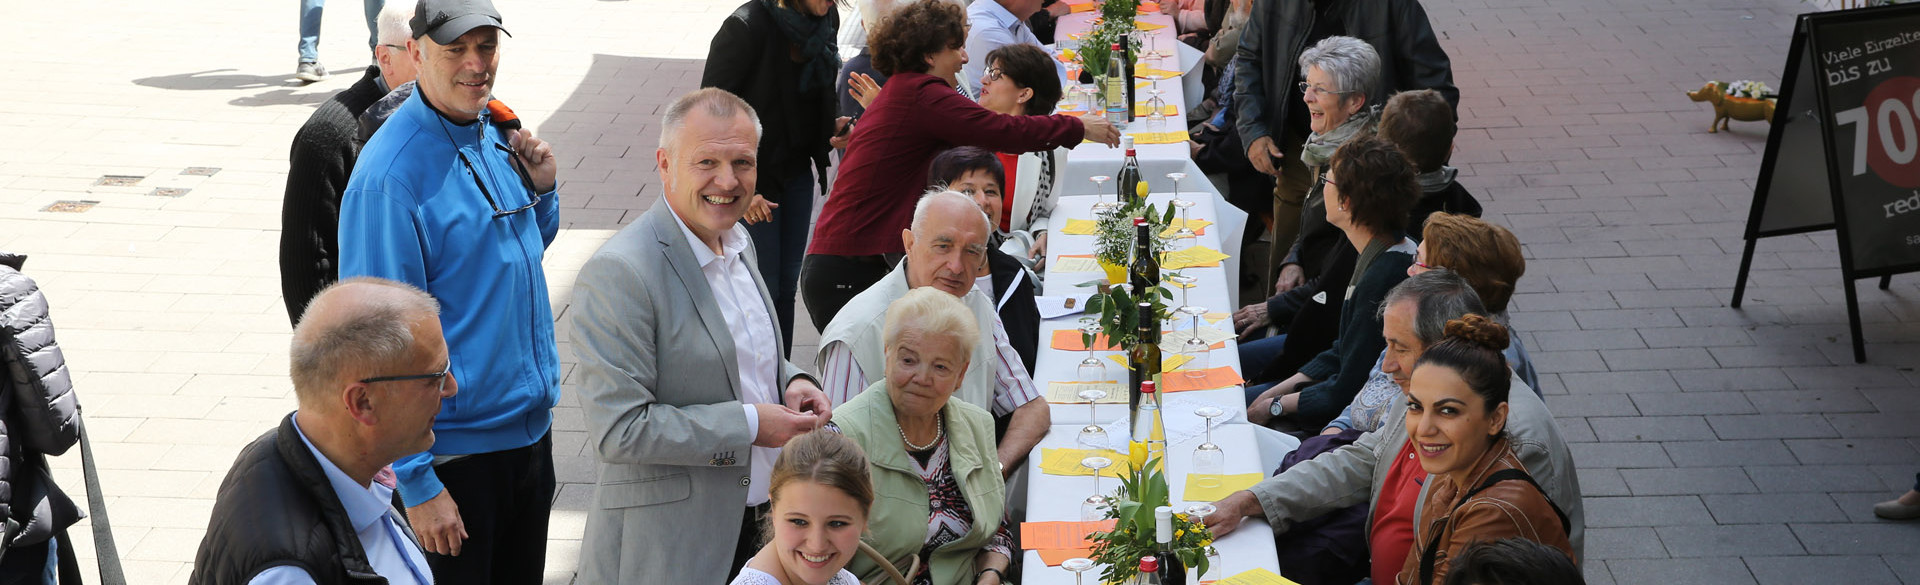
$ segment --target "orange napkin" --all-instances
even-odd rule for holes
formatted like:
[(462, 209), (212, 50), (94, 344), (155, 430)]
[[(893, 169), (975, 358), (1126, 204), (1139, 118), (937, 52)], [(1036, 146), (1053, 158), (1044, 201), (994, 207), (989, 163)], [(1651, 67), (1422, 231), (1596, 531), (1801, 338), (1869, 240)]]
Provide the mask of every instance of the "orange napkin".
[(1137, 12), (1140, 14), (1149, 14), (1161, 12), (1161, 7), (1159, 3), (1149, 1), (1147, 2), (1142, 2), (1137, 5)]
[(1078, 558), (1092, 558), (1091, 549), (1047, 549), (1037, 551), (1043, 562), (1048, 566), (1061, 566), (1067, 559)]
[(1163, 372), (1162, 377), (1162, 387), (1167, 392), (1175, 392), (1218, 389), (1242, 384), (1246, 381), (1228, 366), (1222, 366), (1204, 370), (1204, 376), (1197, 378), (1188, 375), (1183, 371)]
[(1086, 537), (1094, 532), (1111, 530), (1117, 523), (1113, 518), (1099, 521), (1087, 522), (1056, 521), (1044, 522), (1023, 522), (1020, 527), (1020, 543), (1026, 550), (1069, 550), (1091, 548), (1092, 542)]
[(1086, 12), (1094, 10), (1099, 5), (1091, 0), (1084, 0), (1086, 1), (1076, 2), (1071, 1), (1065, 2), (1069, 7), (1072, 13)]
[[(1074, 329), (1063, 329), (1054, 331), (1051, 347), (1056, 350), (1071, 351), (1084, 351), (1088, 350), (1081, 331)], [(1113, 344), (1110, 338), (1103, 334), (1099, 334), (1096, 339), (1096, 351), (1118, 351), (1123, 349)]]

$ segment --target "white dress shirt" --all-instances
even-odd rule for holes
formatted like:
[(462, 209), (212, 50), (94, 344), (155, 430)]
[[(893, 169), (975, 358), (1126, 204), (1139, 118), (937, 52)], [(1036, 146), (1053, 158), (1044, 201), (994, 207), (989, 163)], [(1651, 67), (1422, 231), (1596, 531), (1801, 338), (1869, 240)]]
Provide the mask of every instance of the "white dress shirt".
[[(315, 447), (299, 428), (296, 418), (294, 426), (302, 441), (319, 463), (346, 512), (373, 570), (393, 585), (432, 585), (431, 570), (417, 542), (402, 536), (406, 532), (392, 513), (393, 488), (378, 481), (362, 486), (348, 476)], [(271, 568), (256, 575), (249, 581), (250, 585), (306, 585), (316, 583), (310, 574), (299, 567), (284, 565)]]
[[(965, 49), (970, 58), (961, 71), (960, 78), (964, 83), (963, 91), (969, 96), (977, 98), (980, 82), (986, 71), (988, 52), (1003, 46), (1017, 44), (1028, 44), (1045, 50), (1044, 46), (1033, 32), (1024, 17), (1015, 16), (996, 0), (976, 0), (968, 6), (968, 22), (972, 25), (965, 42)], [(1054, 61), (1057, 77), (1065, 79), (1064, 64)]]
[[(758, 419), (755, 404), (782, 404), (782, 394), (777, 385), (780, 352), (771, 316), (743, 256), (750, 242), (750, 237), (743, 225), (736, 223), (721, 235), (723, 254), (717, 255), (691, 231), (677, 213), (671, 213), (687, 239), (720, 311), (724, 316), (735, 350), (742, 401), (750, 436), (757, 436)], [(746, 506), (755, 506), (769, 501), (768, 488), (773, 464), (779, 453), (779, 448), (751, 447), (750, 464), (750, 482)]]

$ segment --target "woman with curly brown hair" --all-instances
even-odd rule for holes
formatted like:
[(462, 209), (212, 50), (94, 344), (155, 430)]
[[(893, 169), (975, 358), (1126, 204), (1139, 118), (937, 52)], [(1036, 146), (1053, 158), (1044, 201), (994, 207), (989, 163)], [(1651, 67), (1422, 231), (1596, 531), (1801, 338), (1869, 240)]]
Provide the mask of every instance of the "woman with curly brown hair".
[(1409, 442), (1428, 478), (1424, 507), (1414, 527), (1414, 544), (1396, 580), (1401, 585), (1443, 583), (1451, 562), (1473, 543), (1516, 537), (1544, 544), (1573, 557), (1564, 512), (1548, 498), (1520, 461), (1506, 435), (1510, 379), (1503, 351), (1510, 338), (1504, 327), (1481, 315), (1470, 315), (1447, 322), (1444, 338), (1426, 350), (1415, 364), (1408, 386), (1406, 424)]
[[(1437, 211), (1427, 217), (1423, 236), (1407, 275), (1412, 276), (1437, 268), (1451, 269), (1469, 282), (1496, 321), (1511, 328), (1507, 315), (1507, 308), (1519, 278), (1525, 273), (1526, 264), (1518, 238), (1506, 228), (1472, 216)], [(1537, 394), (1541, 387), (1527, 351), (1515, 336), (1504, 353), (1512, 368)]]
[(994, 113), (958, 92), (956, 76), (965, 62), (965, 16), (958, 4), (949, 0), (919, 0), (893, 11), (869, 37), (874, 67), (889, 78), (855, 127), (830, 198), (823, 204), (801, 273), (801, 293), (816, 327), (824, 328), (845, 303), (885, 275), (905, 252), (900, 233), (909, 226), (913, 205), (925, 187), (929, 162), (939, 152), (957, 146), (978, 146), (1001, 152), (1030, 152), (1079, 144), (1083, 139), (1115, 145), (1119, 133), (1101, 117), (1017, 116)]

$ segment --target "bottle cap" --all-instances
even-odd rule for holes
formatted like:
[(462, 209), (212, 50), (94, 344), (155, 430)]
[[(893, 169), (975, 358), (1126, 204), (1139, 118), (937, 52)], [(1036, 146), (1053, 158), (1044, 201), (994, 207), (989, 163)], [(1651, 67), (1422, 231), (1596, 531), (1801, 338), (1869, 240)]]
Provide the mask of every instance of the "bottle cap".
[(1111, 44), (1111, 51), (1119, 51), (1121, 48), (1121, 44), (1117, 42)]
[(1152, 556), (1143, 556), (1140, 561), (1139, 572), (1144, 573), (1150, 573), (1157, 572), (1159, 568), (1157, 559)]
[(1147, 225), (1147, 220), (1143, 217), (1137, 217), (1133, 219), (1133, 224), (1137, 227), (1142, 227)]
[(1169, 543), (1173, 540), (1174, 527), (1173, 529), (1173, 509), (1169, 506), (1160, 506), (1155, 509), (1154, 513), (1156, 524), (1156, 542)]
[(1141, 390), (1142, 394), (1152, 394), (1156, 392), (1156, 382), (1149, 380), (1141, 382)]
[(1135, 137), (1129, 134), (1123, 134), (1120, 139), (1122, 148), (1128, 150), (1135, 150)]

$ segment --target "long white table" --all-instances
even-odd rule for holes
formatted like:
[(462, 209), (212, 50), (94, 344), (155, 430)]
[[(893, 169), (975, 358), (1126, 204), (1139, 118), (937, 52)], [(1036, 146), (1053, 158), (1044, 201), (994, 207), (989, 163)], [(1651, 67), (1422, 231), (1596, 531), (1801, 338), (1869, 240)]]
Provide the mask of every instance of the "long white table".
[[(1192, 450), (1204, 437), (1203, 420), (1193, 413), (1195, 405), (1213, 405), (1224, 409), (1225, 416), (1213, 420), (1213, 439), (1227, 454), (1226, 474), (1269, 473), (1278, 457), (1298, 445), (1298, 440), (1246, 424), (1244, 391), (1240, 385), (1220, 389), (1171, 393), (1164, 398), (1168, 410), (1163, 413), (1170, 440), (1167, 469), (1171, 490), (1170, 503), (1179, 511), (1196, 502), (1185, 500), (1185, 479), (1191, 469)], [(1081, 502), (1094, 490), (1091, 476), (1046, 475), (1039, 470), (1044, 448), (1076, 447), (1080, 430), (1090, 423), (1106, 426), (1110, 442), (1125, 447), (1127, 404), (1097, 404), (1054, 403), (1049, 407), (1054, 427), (1027, 459), (1025, 501), (1026, 521), (1079, 521)], [(1093, 253), (1095, 236), (1060, 234), (1067, 218), (1092, 218), (1091, 206), (1101, 198), (1083, 195), (1062, 197), (1056, 211), (1055, 235), (1050, 236), (1048, 268), (1043, 295), (1083, 297), (1093, 289), (1076, 285), (1104, 277), (1102, 272), (1059, 272), (1061, 255), (1085, 255)], [(1234, 533), (1216, 542), (1224, 577), (1257, 567), (1279, 572), (1271, 529), (1263, 521), (1250, 520)], [(1078, 365), (1088, 352), (1053, 349), (1051, 342), (1055, 330), (1077, 330), (1079, 313), (1043, 321), (1034, 380), (1044, 390), (1052, 381), (1079, 381)], [(1200, 279), (1196, 286), (1186, 290), (1186, 303), (1230, 313), (1235, 270), (1223, 262), (1222, 266), (1181, 269), (1176, 271)], [(1205, 190), (1187, 188), (1211, 185), (1190, 178), (1180, 183), (1182, 198), (1195, 201), (1187, 217), (1217, 222), (1194, 240), (1200, 245), (1230, 253), (1238, 247), (1223, 248), (1222, 235), (1239, 231), (1225, 229), (1219, 217), (1223, 210), (1239, 212)], [(1073, 574), (1058, 567), (1047, 567), (1035, 551), (1024, 553), (1023, 575), (1026, 583), (1073, 583)], [(1227, 366), (1239, 370), (1236, 342), (1229, 340), (1209, 354), (1209, 367)], [(1108, 379), (1125, 381), (1127, 371), (1108, 359)], [(1151, 193), (1148, 202), (1164, 209), (1173, 193)], [(1103, 477), (1100, 487), (1109, 494), (1118, 488), (1118, 480)], [(1203, 325), (1231, 330), (1231, 319)], [(1175, 324), (1176, 336), (1190, 327), (1190, 320)], [(1182, 249), (1191, 244), (1177, 240), (1171, 249)], [(1182, 304), (1178, 288), (1172, 306)], [(1118, 352), (1094, 352), (1101, 359)]]

